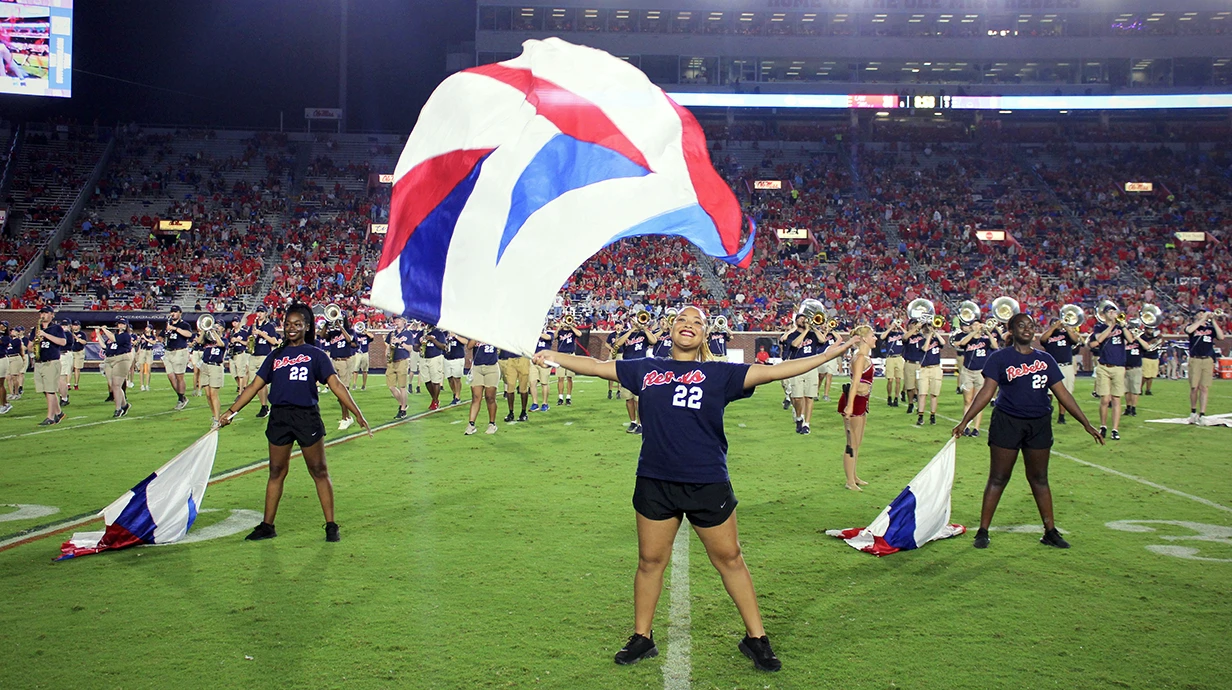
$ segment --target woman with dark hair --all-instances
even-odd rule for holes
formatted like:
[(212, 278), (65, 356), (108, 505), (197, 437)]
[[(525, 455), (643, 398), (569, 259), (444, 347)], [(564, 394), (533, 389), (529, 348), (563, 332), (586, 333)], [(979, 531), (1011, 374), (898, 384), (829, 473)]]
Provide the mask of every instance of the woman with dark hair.
[(1070, 548), (1068, 543), (1055, 528), (1051, 493), (1047, 474), (1053, 437), (1051, 424), (1052, 410), (1048, 395), (1049, 391), (1100, 445), (1104, 443), (1103, 437), (1090, 423), (1064, 385), (1064, 376), (1054, 358), (1046, 352), (1031, 347), (1037, 331), (1035, 320), (1027, 313), (1018, 313), (1009, 320), (1009, 345), (988, 356), (983, 368), (984, 383), (952, 433), (955, 438), (961, 437), (967, 426), (999, 392), (989, 428), (990, 472), (984, 492), (979, 526), (972, 546), (986, 549), (990, 542), (988, 531), (995, 510), (1021, 450), (1026, 470), (1026, 476), (1042, 519), (1045, 531), (1041, 543), (1058, 548)]
[(225, 426), (269, 383), (269, 398), (272, 407), (268, 420), (266, 435), (269, 442), (269, 478), (266, 490), (263, 522), (248, 536), (249, 541), (276, 537), (274, 522), (290, 460), (292, 445), (297, 442), (315, 483), (326, 522), (326, 541), (339, 541), (338, 525), (334, 522), (334, 495), (325, 457), (324, 442), (325, 430), (318, 407), (317, 383), (326, 384), (342, 405), (371, 436), (369, 425), (336, 373), (328, 354), (316, 347), (312, 311), (306, 304), (296, 303), (288, 307), (284, 323), (285, 340), (264, 359), (253, 380), (221, 417), (220, 426)]
[(767, 639), (750, 574), (739, 545), (735, 510), (737, 502), (727, 473), (727, 442), (723, 427), (723, 414), (727, 403), (748, 397), (758, 385), (812, 372), (818, 365), (842, 355), (853, 343), (837, 346), (823, 353), (770, 366), (754, 366), (710, 360), (707, 342), (706, 315), (699, 307), (682, 308), (671, 327), (672, 349), (668, 358), (651, 357), (610, 361), (547, 351), (534, 354), (534, 363), (540, 367), (550, 360), (577, 374), (617, 381), (640, 399), (644, 429), (633, 499), (638, 534), (639, 562), (634, 581), (635, 632), (614, 658), (617, 664), (631, 664), (658, 654), (652, 631), (653, 616), (662, 590), (664, 570), (671, 558), (674, 539), (684, 517), (688, 517), (743, 619), (747, 634), (737, 647), (761, 670), (778, 671), (781, 665)]

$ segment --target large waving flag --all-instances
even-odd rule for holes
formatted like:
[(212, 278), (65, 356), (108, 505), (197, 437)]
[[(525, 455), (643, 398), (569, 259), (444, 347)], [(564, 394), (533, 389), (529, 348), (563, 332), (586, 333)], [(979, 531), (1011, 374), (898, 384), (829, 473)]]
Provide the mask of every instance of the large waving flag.
[(186, 535), (200, 510), (214, 462), (218, 440), (217, 430), (210, 432), (132, 488), (102, 511), (106, 526), (103, 532), (76, 533), (69, 541), (63, 543), (60, 560), (141, 544), (163, 544), (178, 541)]
[(951, 439), (909, 484), (877, 517), (866, 529), (827, 530), (828, 535), (844, 539), (851, 547), (879, 556), (888, 555), (903, 550), (916, 549), (928, 542), (963, 534), (966, 527), (949, 523), (951, 512), (951, 493), (955, 470), (955, 439)]
[(694, 117), (632, 66), (604, 52), (554, 39), (527, 41), (519, 58), (453, 74), (436, 89), (421, 113), (395, 170), (389, 228), (371, 294), (371, 304), (512, 350), (531, 353), (556, 293), (575, 269), (603, 247), (622, 238), (653, 234), (683, 237), (708, 254), (745, 267), (751, 259), (753, 232), (741, 246), (742, 216), (736, 197), (711, 165), (702, 130)]

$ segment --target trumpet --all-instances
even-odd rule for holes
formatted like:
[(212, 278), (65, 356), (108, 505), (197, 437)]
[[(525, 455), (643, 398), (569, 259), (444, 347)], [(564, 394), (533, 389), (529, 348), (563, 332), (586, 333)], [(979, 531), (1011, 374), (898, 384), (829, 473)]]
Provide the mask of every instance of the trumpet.
[(645, 310), (641, 310), (636, 313), (634, 320), (639, 327), (646, 327), (652, 321), (652, 317), (649, 311)]
[(714, 320), (712, 329), (716, 331), (725, 332), (728, 330), (728, 320), (726, 316), (722, 315), (717, 315)]
[(669, 327), (674, 324), (674, 320), (675, 321), (679, 314), (679, 309), (675, 308), (667, 308), (664, 313), (664, 317)]
[(802, 301), (798, 314), (805, 316), (806, 318), (813, 319), (820, 313), (824, 320), (824, 304), (818, 300), (809, 298)]
[(943, 327), (945, 323), (945, 318), (939, 314), (937, 315), (933, 315), (932, 322), (934, 329), (939, 329)]
[(570, 312), (564, 315), (563, 322), (566, 326), (573, 326), (575, 323), (575, 318), (574, 314)]
[(820, 327), (826, 323), (826, 318), (824, 313), (819, 312), (812, 315), (811, 323), (816, 327)]
[(1224, 309), (1218, 307), (1214, 312), (1214, 318), (1223, 318), (1225, 315)]
[(1008, 323), (1010, 319), (1021, 311), (1019, 303), (1013, 298), (1006, 296), (1002, 296), (994, 300), (991, 305), (991, 310), (995, 318), (1002, 323)]
[(980, 315), (980, 306), (972, 300), (968, 300), (961, 303), (958, 311), (960, 322), (965, 325), (973, 323), (979, 319)]
[(1126, 316), (1124, 312), (1119, 312), (1117, 315), (1115, 320), (1117, 324), (1123, 326), (1126, 324), (1127, 320)]
[(1066, 304), (1061, 308), (1060, 313), (1062, 323), (1067, 326), (1073, 328), (1078, 326), (1085, 321), (1085, 313), (1081, 307), (1075, 304)]
[(334, 325), (342, 320), (343, 312), (341, 308), (336, 304), (331, 303), (324, 308), (323, 315), (325, 319), (330, 325)]

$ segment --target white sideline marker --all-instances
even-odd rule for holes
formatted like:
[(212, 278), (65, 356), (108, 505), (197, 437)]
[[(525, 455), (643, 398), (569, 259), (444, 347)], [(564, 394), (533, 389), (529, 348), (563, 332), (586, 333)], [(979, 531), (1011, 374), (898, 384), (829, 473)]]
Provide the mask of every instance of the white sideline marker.
[(683, 520), (673, 542), (671, 567), (668, 642), (666, 656), (662, 669), (665, 690), (688, 690), (691, 686), (691, 610), (689, 576), (689, 525)]

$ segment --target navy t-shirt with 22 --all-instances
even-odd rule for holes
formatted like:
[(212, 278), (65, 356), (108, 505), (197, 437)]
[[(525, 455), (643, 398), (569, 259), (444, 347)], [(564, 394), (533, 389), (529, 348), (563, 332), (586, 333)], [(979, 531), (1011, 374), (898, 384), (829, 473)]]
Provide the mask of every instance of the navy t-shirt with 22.
[(1049, 398), (1049, 388), (1064, 378), (1059, 366), (1050, 354), (1040, 350), (1034, 350), (1029, 354), (1022, 354), (1011, 346), (996, 351), (988, 357), (983, 370), (984, 378), (996, 381), (999, 386), (995, 405), (998, 411), (1017, 418), (1034, 419), (1051, 414), (1052, 409)]
[(325, 384), (336, 372), (328, 354), (315, 346), (305, 344), (283, 348), (280, 352), (268, 354), (256, 375), (269, 385), (269, 401), (272, 406), (286, 405), (302, 407), (314, 407), (318, 404), (317, 383)]
[(636, 476), (682, 483), (721, 483), (729, 481), (726, 462), (728, 446), (723, 420), (725, 406), (730, 402), (751, 396), (753, 391), (745, 389), (744, 384), (749, 365), (715, 361), (701, 362), (641, 357), (614, 362), (620, 385), (640, 396), (643, 424), (642, 444)]

